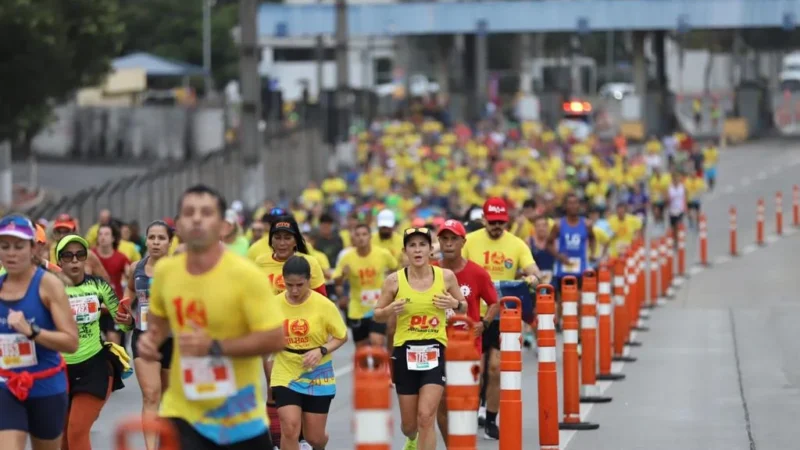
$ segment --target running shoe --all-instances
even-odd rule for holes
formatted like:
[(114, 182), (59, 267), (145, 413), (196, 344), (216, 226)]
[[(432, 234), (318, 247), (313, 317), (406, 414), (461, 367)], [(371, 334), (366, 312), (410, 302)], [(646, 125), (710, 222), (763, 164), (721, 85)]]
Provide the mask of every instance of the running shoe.
[(496, 423), (486, 422), (484, 429), (484, 438), (488, 439), (499, 440), (499, 428)]
[(406, 438), (406, 442), (404, 448), (403, 446), (403, 450), (417, 450), (417, 440), (416, 436), (413, 440), (409, 438)]
[(299, 446), (299, 450), (314, 450), (313, 448), (307, 441), (303, 440), (304, 441), (300, 441)]

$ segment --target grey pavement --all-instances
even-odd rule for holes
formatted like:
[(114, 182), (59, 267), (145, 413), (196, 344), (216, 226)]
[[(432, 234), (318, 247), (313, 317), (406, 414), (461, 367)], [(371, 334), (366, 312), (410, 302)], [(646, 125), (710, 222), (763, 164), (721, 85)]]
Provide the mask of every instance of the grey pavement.
[[(754, 240), (756, 198), (763, 196), (770, 198), (776, 190), (784, 190), (787, 229), (790, 222), (791, 187), (800, 161), (800, 145), (771, 140), (728, 149), (721, 156), (717, 191), (707, 196), (703, 204), (708, 216), (709, 244), (712, 267), (695, 273), (670, 305), (655, 310), (648, 324), (652, 330), (636, 337), (644, 346), (632, 349), (639, 362), (624, 365), (627, 380), (602, 385), (615, 400), (609, 404), (582, 408), (582, 414), (602, 426), (596, 431), (561, 433), (562, 449), (568, 441), (570, 450), (730, 449), (749, 448), (738, 384), (735, 355), (739, 354), (755, 439), (764, 450), (797, 448), (789, 433), (800, 439), (800, 433), (787, 422), (800, 414), (800, 363), (791, 357), (800, 354), (800, 344), (791, 339), (790, 325), (800, 317), (796, 294), (800, 279), (791, 276), (792, 254), (799, 254), (800, 239), (790, 236), (740, 258), (727, 258), (728, 207), (734, 202), (739, 209), (740, 250)], [(348, 344), (334, 354), (338, 391), (328, 421), (331, 450), (352, 449), (352, 345)], [(94, 450), (110, 450), (114, 425), (127, 416), (138, 414), (142, 405), (140, 392), (134, 377), (126, 381), (126, 388), (113, 394), (92, 431)], [(524, 354), (523, 395), (524, 450), (535, 448), (538, 441), (536, 358), (531, 351)], [(399, 416), (395, 403), (394, 449), (401, 449), (404, 441), (399, 431)], [(729, 309), (733, 307), (740, 352), (734, 352)], [(498, 449), (498, 442), (479, 438), (479, 450)], [(688, 263), (695, 261), (695, 247), (690, 238)], [(773, 213), (769, 212), (767, 230), (773, 231)]]

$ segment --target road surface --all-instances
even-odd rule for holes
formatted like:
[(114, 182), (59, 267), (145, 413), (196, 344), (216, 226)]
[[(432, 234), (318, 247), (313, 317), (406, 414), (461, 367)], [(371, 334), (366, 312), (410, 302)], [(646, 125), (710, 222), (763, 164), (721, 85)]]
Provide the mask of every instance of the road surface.
[[(636, 337), (644, 346), (632, 349), (639, 361), (622, 367), (628, 378), (616, 384), (603, 386), (615, 400), (610, 404), (581, 409), (588, 419), (601, 425), (598, 431), (561, 432), (562, 447), (572, 450), (709, 449), (755, 449), (748, 442), (748, 429), (761, 449), (795, 449), (799, 431), (788, 421), (800, 416), (800, 347), (791, 326), (800, 318), (799, 279), (790, 272), (800, 260), (800, 238), (787, 236), (761, 250), (747, 244), (754, 241), (756, 200), (762, 195), (768, 200), (768, 232), (774, 231), (774, 192), (785, 191), (785, 224), (790, 225), (791, 189), (800, 160), (800, 145), (774, 141), (764, 143), (753, 143), (727, 150), (721, 157), (717, 190), (706, 198), (703, 205), (708, 217), (710, 268), (697, 270), (671, 303), (654, 311), (649, 323), (651, 330)], [(331, 439), (328, 448), (334, 450), (352, 449), (352, 344), (347, 344), (334, 354), (338, 391), (329, 416), (328, 429)], [(113, 394), (92, 430), (94, 450), (111, 450), (114, 425), (122, 418), (139, 413), (141, 405), (139, 389), (133, 376), (126, 383), (126, 388)], [(538, 440), (536, 360), (534, 352), (525, 352), (523, 376), (524, 449), (534, 449)], [(728, 209), (732, 203), (739, 208), (740, 249), (747, 254), (733, 261), (726, 256), (728, 241)], [(401, 449), (404, 441), (399, 430), (399, 413), (395, 413), (394, 449)], [(746, 423), (739, 386), (740, 379), (749, 409), (750, 427)], [(498, 449), (498, 443), (480, 438), (479, 450)], [(696, 246), (689, 242), (689, 264), (695, 260)]]

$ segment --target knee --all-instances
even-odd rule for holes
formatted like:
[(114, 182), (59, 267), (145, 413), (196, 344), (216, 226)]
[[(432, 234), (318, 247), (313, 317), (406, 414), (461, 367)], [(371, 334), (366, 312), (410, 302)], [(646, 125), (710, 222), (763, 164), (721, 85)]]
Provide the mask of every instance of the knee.
[(310, 430), (304, 430), (304, 438), (311, 447), (315, 449), (319, 449), (323, 448), (327, 445), (328, 437), (324, 429), (316, 429), (312, 431)]
[(426, 429), (433, 428), (435, 424), (436, 416), (436, 411), (435, 410), (431, 411), (419, 411), (417, 415), (417, 425), (419, 429)]
[(500, 363), (499, 358), (491, 358), (488, 369), (488, 376), (492, 379), (499, 379), (500, 375)]
[(144, 406), (147, 407), (157, 406), (160, 402), (161, 398), (161, 391), (160, 386), (153, 387), (151, 386), (142, 386), (142, 397)]
[(405, 436), (410, 437), (417, 433), (418, 429), (418, 426), (415, 420), (412, 422), (402, 422), (401, 425), (401, 431)]
[(282, 439), (284, 438), (298, 440), (301, 432), (301, 422), (299, 418), (280, 416), (281, 432)]

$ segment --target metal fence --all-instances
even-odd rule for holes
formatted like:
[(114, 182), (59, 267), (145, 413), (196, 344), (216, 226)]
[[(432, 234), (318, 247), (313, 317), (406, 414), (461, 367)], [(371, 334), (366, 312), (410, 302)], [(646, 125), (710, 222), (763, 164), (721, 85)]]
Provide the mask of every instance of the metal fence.
[[(175, 215), (178, 198), (181, 192), (193, 184), (202, 183), (218, 189), (229, 202), (240, 197), (244, 188), (243, 182), (246, 165), (238, 148), (232, 148), (212, 153), (202, 159), (170, 163), (155, 167), (146, 173), (110, 181), (100, 186), (82, 190), (76, 194), (45, 202), (25, 212), (35, 219), (42, 217), (52, 219), (62, 213), (68, 213), (79, 220), (82, 225), (94, 223), (100, 209), (109, 209), (113, 215), (127, 221), (136, 220), (140, 223), (147, 223), (155, 219)], [(263, 164), (267, 198), (275, 198), (282, 191), (291, 196), (298, 194), (310, 180), (320, 180), (325, 176), (334, 153), (322, 141), (316, 127), (290, 131), (267, 139), (261, 153)]]

